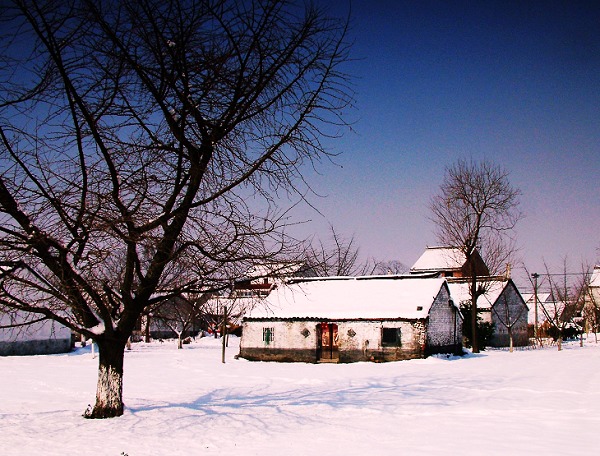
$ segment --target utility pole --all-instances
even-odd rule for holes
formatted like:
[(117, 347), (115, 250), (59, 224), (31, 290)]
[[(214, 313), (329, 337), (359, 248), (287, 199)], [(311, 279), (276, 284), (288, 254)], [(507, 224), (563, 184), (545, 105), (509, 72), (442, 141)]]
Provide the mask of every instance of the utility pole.
[(227, 331), (227, 306), (223, 306), (223, 321), (221, 333), (222, 341), (222, 363), (225, 363), (225, 351), (226, 347)]
[(538, 282), (539, 274), (537, 273), (532, 273), (531, 275), (534, 280), (534, 333), (534, 337), (537, 342), (538, 340), (538, 295), (537, 297)]

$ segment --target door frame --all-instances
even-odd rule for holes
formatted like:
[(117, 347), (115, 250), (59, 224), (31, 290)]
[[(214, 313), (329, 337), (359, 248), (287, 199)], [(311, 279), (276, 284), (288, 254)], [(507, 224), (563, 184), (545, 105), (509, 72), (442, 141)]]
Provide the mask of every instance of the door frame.
[(317, 353), (317, 358), (318, 362), (339, 362), (339, 347), (338, 326), (336, 323), (328, 322), (322, 322), (317, 325), (318, 342)]

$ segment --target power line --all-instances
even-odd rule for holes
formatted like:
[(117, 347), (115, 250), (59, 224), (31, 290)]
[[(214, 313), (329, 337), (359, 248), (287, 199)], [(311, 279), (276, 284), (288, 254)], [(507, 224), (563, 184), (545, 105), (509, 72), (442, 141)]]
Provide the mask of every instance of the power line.
[(539, 276), (576, 276), (590, 274), (590, 272), (580, 272), (576, 273), (568, 272), (566, 273), (534, 273), (537, 274)]

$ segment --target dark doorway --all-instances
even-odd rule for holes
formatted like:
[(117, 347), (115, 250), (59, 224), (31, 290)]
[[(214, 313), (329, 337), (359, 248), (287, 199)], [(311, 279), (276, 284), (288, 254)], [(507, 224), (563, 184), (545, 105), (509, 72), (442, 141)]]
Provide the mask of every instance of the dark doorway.
[(339, 359), (338, 336), (338, 325), (331, 323), (320, 323), (317, 327), (319, 345), (318, 350), (318, 362), (337, 362)]

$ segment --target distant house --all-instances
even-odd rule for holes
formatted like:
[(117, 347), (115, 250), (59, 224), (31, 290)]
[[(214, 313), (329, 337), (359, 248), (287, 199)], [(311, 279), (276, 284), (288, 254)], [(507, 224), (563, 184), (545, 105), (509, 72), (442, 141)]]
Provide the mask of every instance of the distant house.
[(600, 325), (600, 265), (596, 265), (593, 269), (588, 288), (584, 297), (584, 312), (583, 312), (587, 322), (587, 328), (595, 333), (598, 332)]
[(439, 278), (416, 278), (408, 276), (373, 276), (369, 277), (316, 278), (292, 281), (273, 290), (270, 295), (246, 314), (242, 321), (242, 333), (239, 356), (250, 360), (298, 362), (329, 362), (392, 361), (424, 357), (436, 353), (462, 353), (461, 318), (459, 310), (451, 299), (446, 280)]
[[(469, 265), (466, 262), (465, 256), (461, 250), (457, 248), (447, 247), (427, 247), (425, 251), (414, 264), (410, 269), (410, 274), (437, 274), (441, 277), (452, 277), (459, 278), (472, 276)], [(475, 270), (477, 276), (489, 276), (489, 269), (477, 251), (474, 252)]]
[(590, 288), (592, 288), (596, 291), (600, 291), (600, 265), (595, 265), (597, 266), (594, 266), (590, 280), (590, 285), (589, 283)]
[[(550, 314), (553, 318), (555, 312), (554, 309), (554, 302), (551, 293), (545, 292), (537, 292), (537, 321), (539, 325), (543, 323), (547, 320), (546, 313)], [(522, 296), (529, 309), (528, 316), (528, 323), (532, 325), (536, 323), (536, 299), (534, 293), (523, 293)]]
[(30, 324), (26, 324), (27, 321), (20, 312), (11, 314), (0, 314), (0, 356), (21, 355), (35, 355), (61, 353), (69, 352), (72, 346), (70, 329), (52, 320), (45, 320)]
[[(513, 281), (509, 279), (495, 279), (483, 279), (479, 281), (486, 291), (477, 301), (477, 308), (484, 322), (494, 323), (495, 329), (490, 342), (491, 347), (505, 347), (510, 345), (510, 331), (513, 341), (513, 346), (528, 346), (528, 317), (529, 309)], [(470, 304), (471, 298), (468, 280), (449, 279), (448, 283), (451, 295), (458, 305)]]
[(235, 281), (231, 297), (244, 298), (249, 298), (264, 297), (268, 295), (275, 285), (282, 283), (286, 279), (294, 277), (312, 277), (315, 275), (312, 269), (303, 262), (290, 262), (286, 263), (270, 263), (262, 265), (257, 265), (249, 269), (245, 276)]

